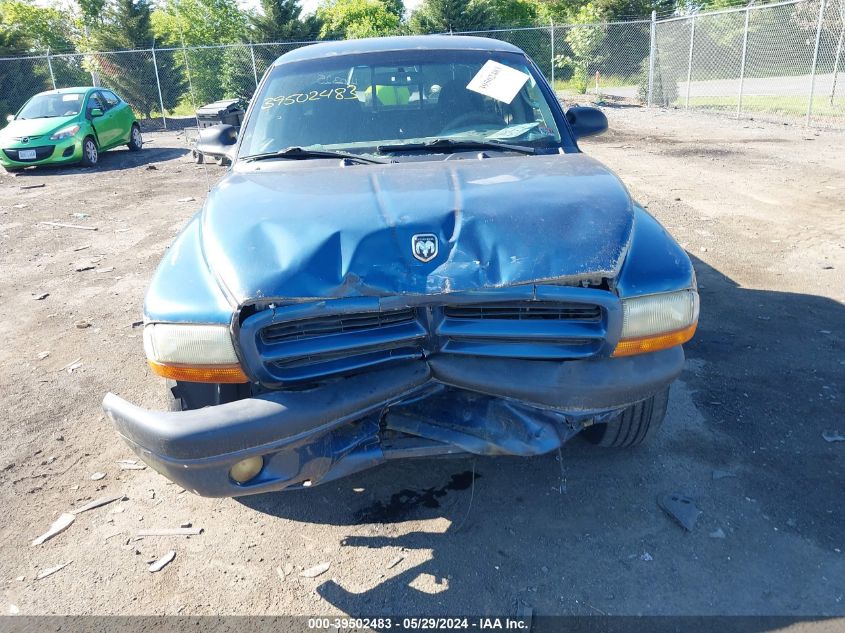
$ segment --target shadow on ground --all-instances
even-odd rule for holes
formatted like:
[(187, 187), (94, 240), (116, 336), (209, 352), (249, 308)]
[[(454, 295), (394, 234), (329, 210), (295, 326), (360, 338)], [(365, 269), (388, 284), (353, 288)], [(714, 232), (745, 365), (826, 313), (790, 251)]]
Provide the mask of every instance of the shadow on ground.
[(40, 178), (62, 176), (76, 173), (93, 175), (98, 173), (124, 170), (171, 160), (181, 157), (191, 151), (184, 147), (157, 147), (154, 142), (146, 146), (141, 151), (132, 152), (125, 148), (120, 148), (107, 151), (100, 154), (98, 164), (94, 167), (84, 167), (78, 164), (64, 165), (41, 165), (27, 168), (15, 173), (15, 177), (20, 178), (36, 177)]
[[(394, 463), (310, 490), (242, 498), (240, 502), (258, 512), (300, 522), (349, 526), (343, 547), (364, 552), (387, 547), (385, 555), (367, 560), (403, 558), (393, 567), (384, 564), (380, 580), (346, 588), (329, 579), (316, 588), (320, 596), (348, 615), (514, 614), (529, 606), (536, 615), (658, 614), (662, 615), (771, 614), (795, 618), (777, 623), (780, 628), (805, 617), (845, 615), (842, 530), (843, 446), (823, 442), (822, 430), (841, 422), (844, 305), (823, 297), (742, 288), (720, 272), (694, 259), (701, 290), (702, 313), (698, 335), (687, 348), (687, 370), (673, 389), (667, 421), (654, 444), (627, 451), (598, 450), (577, 438), (564, 447), (562, 464), (552, 455), (535, 458), (473, 457)], [(694, 498), (704, 513), (693, 531), (687, 533), (658, 509), (656, 496), (676, 490)], [(744, 631), (770, 630), (770, 625), (754, 619)], [(716, 479), (714, 469), (729, 473)]]

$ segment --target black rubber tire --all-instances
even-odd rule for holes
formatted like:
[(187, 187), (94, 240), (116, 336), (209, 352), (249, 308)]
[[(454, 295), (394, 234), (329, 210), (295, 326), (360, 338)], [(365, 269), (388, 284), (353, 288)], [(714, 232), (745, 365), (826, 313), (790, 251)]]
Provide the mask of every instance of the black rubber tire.
[(192, 155), (195, 163), (198, 164), (203, 164), (204, 162), (204, 155), (200, 152), (196, 150), (192, 150)]
[(194, 410), (225, 403), (248, 397), (251, 393), (249, 384), (230, 384), (198, 383), (166, 380), (169, 399), (169, 411), (179, 411)]
[(130, 134), (130, 140), (127, 145), (130, 151), (140, 151), (143, 146), (143, 140), (141, 134), (140, 125), (139, 127), (137, 123), (132, 125), (132, 128)]
[(9, 173), (16, 173), (21, 171), (26, 168), (22, 167), (4, 167), (5, 171)]
[(596, 424), (587, 428), (583, 433), (584, 437), (591, 443), (602, 447), (615, 448), (631, 447), (639, 445), (654, 436), (660, 427), (666, 415), (669, 393), (669, 386), (666, 389), (643, 401), (634, 404), (625, 409), (620, 415), (607, 423)]
[[(93, 167), (98, 163), (99, 157), (99, 151), (97, 147), (96, 142), (93, 137), (89, 136), (83, 140), (83, 153), (81, 161), (82, 166), (87, 167)], [(95, 151), (93, 161), (89, 153), (87, 143), (92, 143)]]

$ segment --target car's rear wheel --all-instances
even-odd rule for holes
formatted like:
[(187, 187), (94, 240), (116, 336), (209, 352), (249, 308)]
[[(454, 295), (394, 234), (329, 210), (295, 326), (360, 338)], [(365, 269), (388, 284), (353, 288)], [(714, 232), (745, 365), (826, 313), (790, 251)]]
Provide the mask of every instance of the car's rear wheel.
[(88, 167), (94, 166), (98, 163), (99, 155), (97, 145), (93, 138), (89, 136), (84, 139), (82, 150), (82, 165)]
[(169, 411), (179, 411), (194, 410), (209, 406), (213, 406), (249, 397), (251, 393), (249, 384), (230, 384), (198, 383), (167, 380), (167, 388), (169, 399)]
[(604, 447), (631, 447), (641, 444), (656, 434), (662, 423), (667, 410), (669, 391), (669, 386), (646, 400), (634, 404), (625, 409), (622, 413), (608, 423), (596, 424), (587, 428), (583, 433), (584, 437), (591, 443)]
[(129, 151), (140, 151), (143, 145), (143, 141), (141, 132), (140, 128), (137, 124), (133, 124), (130, 135), (130, 140), (128, 144)]

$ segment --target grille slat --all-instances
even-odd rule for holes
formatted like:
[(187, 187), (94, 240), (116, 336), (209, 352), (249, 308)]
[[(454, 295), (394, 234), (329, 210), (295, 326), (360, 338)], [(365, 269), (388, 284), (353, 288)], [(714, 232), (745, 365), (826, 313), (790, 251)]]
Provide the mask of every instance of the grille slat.
[(279, 323), (269, 326), (262, 331), (262, 339), (268, 343), (280, 343), (286, 341), (297, 341), (317, 337), (348, 333), (407, 323), (414, 321), (414, 313), (412, 309), (402, 309), (389, 311), (331, 315), (308, 318), (290, 322)]
[(576, 303), (565, 303), (534, 301), (525, 301), (521, 302), (503, 302), (480, 304), (446, 306), (443, 311), (448, 318), (482, 320), (550, 320), (567, 321), (571, 320), (588, 321), (594, 321), (601, 318), (601, 308), (596, 305)]

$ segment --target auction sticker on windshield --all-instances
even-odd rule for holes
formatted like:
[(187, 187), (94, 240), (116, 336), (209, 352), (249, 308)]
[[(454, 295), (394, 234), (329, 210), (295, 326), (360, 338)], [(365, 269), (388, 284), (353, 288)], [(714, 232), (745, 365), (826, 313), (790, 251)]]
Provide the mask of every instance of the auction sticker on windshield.
[(510, 104), (526, 82), (530, 78), (528, 74), (492, 60), (488, 60), (465, 88), (505, 103)]

